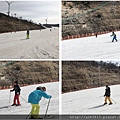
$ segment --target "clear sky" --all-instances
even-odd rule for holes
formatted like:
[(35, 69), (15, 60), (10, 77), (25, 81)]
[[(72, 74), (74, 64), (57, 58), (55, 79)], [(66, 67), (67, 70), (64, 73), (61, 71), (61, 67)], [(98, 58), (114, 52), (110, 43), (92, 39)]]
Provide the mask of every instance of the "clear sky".
[[(17, 13), (16, 14), (17, 17), (21, 17), (21, 15), (23, 19), (32, 20), (36, 23), (40, 23), (45, 24), (46, 22), (45, 18), (46, 20), (47, 18), (48, 23), (47, 21), (48, 25), (50, 23), (59, 23), (59, 0), (53, 0), (55, 1), (50, 0), (46, 1), (48, 0), (40, 1), (42, 0), (36, 1), (22, 1), (12, 0), (15, 1), (11, 4), (10, 9), (11, 7), (10, 14), (11, 15), (16, 16), (13, 14)], [(3, 14), (7, 14), (8, 8), (8, 4), (4, 1), (0, 1), (0, 12), (5, 13)]]

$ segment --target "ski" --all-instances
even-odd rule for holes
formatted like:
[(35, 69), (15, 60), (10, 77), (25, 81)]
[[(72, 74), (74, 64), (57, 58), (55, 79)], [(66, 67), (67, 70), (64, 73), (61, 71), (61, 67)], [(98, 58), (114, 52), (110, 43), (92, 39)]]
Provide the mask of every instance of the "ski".
[[(48, 116), (39, 115), (41, 116), (37, 119), (53, 119), (55, 117), (52, 115), (46, 115)], [(25, 118), (28, 119), (34, 119), (29, 116), (29, 115)]]
[(55, 117), (52, 115), (48, 115), (46, 116), (38, 118), (40, 119), (53, 119)]
[(0, 107), (0, 109), (8, 108), (12, 106), (11, 105), (7, 105), (7, 106)]

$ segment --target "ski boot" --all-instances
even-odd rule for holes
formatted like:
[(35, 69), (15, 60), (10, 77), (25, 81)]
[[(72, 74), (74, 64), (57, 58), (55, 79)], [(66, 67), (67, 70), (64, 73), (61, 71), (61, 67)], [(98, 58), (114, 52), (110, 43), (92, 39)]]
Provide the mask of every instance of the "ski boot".
[(21, 106), (21, 104), (16, 104), (16, 106)]
[(112, 105), (114, 103), (109, 103), (109, 105)]
[(106, 103), (102, 104), (104, 105), (108, 104)]
[(13, 104), (10, 106), (15, 106), (17, 104)]

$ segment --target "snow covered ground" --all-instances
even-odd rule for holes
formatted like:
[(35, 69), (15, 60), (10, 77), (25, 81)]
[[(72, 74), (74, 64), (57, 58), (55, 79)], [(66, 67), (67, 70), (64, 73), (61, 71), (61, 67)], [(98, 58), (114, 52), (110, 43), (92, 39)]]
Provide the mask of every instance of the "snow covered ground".
[(62, 41), (62, 58), (65, 59), (95, 59), (120, 59), (120, 30), (119, 32), (115, 32), (117, 36), (118, 42), (110, 42), (112, 41), (112, 37), (109, 36), (113, 33), (111, 33), (100, 35), (99, 34), (97, 38), (94, 36), (88, 37), (75, 39)]
[[(41, 86), (45, 86), (47, 89), (47, 93), (50, 95), (52, 95), (52, 97), (49, 105), (48, 114), (58, 114), (59, 112), (59, 83), (57, 82), (53, 82), (49, 83), (41, 84), (32, 85), (24, 87), (21, 87), (21, 95), (20, 99), (21, 103), (21, 106), (15, 107), (17, 106), (11, 106), (11, 105), (13, 102), (14, 92), (10, 93), (12, 94), (11, 96), (11, 100), (9, 104), (9, 99), (10, 91), (9, 89), (5, 90), (0, 90), (0, 115), (3, 114), (10, 115), (15, 114), (19, 114), (23, 115), (24, 114), (28, 115), (30, 113), (31, 109), (31, 105), (30, 103), (26, 103), (25, 100), (26, 100), (27, 102), (29, 93), (36, 89), (36, 87)], [(40, 102), (40, 114), (45, 114), (48, 103), (49, 100), (47, 99), (42, 98)]]
[(10, 33), (6, 33), (0, 34), (0, 59), (58, 59), (59, 57), (59, 28), (52, 28), (52, 31), (49, 30), (51, 29), (46, 29), (39, 31), (41, 30), (34, 30), (30, 31), (30, 39), (26, 39), (26, 31), (16, 32)]
[(111, 90), (111, 97), (114, 101), (113, 100), (113, 105), (111, 105), (99, 106), (102, 105), (104, 102), (104, 98), (103, 96), (105, 92), (105, 87), (94, 88), (92, 89), (83, 90), (75, 92), (66, 93), (62, 95), (62, 113), (65, 114), (119, 114), (120, 110), (120, 85), (113, 85), (115, 86), (110, 86)]

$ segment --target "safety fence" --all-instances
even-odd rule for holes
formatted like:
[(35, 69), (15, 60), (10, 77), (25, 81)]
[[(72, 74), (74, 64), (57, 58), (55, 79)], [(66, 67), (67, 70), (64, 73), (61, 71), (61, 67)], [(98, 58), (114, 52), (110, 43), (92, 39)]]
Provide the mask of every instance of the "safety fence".
[[(59, 82), (56, 80), (47, 80), (46, 82), (42, 83), (40, 82), (32, 84), (20, 84), (20, 88), (21, 87), (32, 85), (37, 84), (42, 84), (52, 82)], [(7, 86), (3, 85), (5, 86), (0, 86), (0, 90), (13, 88), (13, 86)]]
[(69, 34), (67, 37), (63, 37), (62, 40), (62, 41), (67, 40), (79, 38), (87, 37), (99, 35), (109, 33), (115, 31), (113, 32), (120, 31), (120, 29), (116, 29), (118, 30), (112, 30), (100, 32), (94, 33), (88, 33), (84, 34), (72, 35), (70, 36)]

